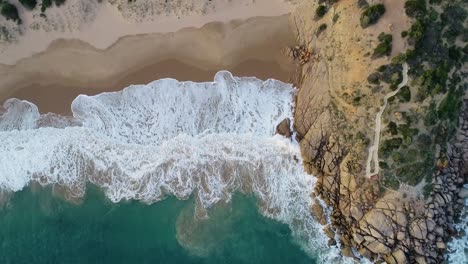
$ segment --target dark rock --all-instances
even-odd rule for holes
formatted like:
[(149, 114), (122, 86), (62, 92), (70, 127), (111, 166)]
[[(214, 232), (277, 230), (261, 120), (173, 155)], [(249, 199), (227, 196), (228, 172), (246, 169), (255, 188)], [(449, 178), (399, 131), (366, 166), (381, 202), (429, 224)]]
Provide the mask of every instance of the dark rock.
[(291, 137), (292, 132), (290, 128), (291, 126), (291, 122), (289, 118), (286, 118), (277, 125), (276, 129), (276, 133), (288, 138), (292, 138)]

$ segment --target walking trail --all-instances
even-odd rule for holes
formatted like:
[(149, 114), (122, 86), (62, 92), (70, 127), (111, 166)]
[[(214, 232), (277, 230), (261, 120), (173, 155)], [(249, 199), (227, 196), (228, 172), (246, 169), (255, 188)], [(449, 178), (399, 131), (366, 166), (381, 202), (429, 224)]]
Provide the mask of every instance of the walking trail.
[(404, 63), (402, 72), (403, 78), (402, 82), (398, 86), (396, 90), (389, 93), (384, 97), (384, 104), (380, 111), (376, 114), (376, 121), (375, 130), (374, 143), (369, 149), (369, 155), (367, 160), (366, 171), (366, 177), (369, 178), (374, 175), (378, 174), (380, 170), (378, 153), (380, 140), (381, 131), (382, 115), (386, 108), (388, 103), (388, 99), (396, 95), (400, 90), (403, 87), (407, 84), (408, 78), (408, 67), (407, 63)]

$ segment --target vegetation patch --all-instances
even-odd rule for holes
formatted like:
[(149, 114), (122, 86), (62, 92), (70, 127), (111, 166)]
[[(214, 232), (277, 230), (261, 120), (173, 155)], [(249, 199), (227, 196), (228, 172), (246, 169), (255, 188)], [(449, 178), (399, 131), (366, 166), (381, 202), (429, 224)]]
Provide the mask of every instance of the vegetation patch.
[(8, 20), (12, 20), (18, 23), (19, 24), (21, 24), (21, 20), (19, 16), (17, 8), (12, 4), (6, 1), (2, 1), (1, 3), (0, 1), (0, 13)]
[(381, 33), (378, 37), (378, 39), (380, 42), (376, 48), (374, 49), (373, 58), (378, 58), (384, 56), (390, 56), (392, 49), (392, 35), (390, 34)]
[(385, 6), (382, 4), (375, 4), (377, 5), (373, 5), (366, 8), (361, 15), (360, 19), (360, 23), (362, 28), (366, 28), (371, 25), (376, 24), (380, 18), (385, 12)]
[(315, 13), (315, 14), (317, 18), (321, 18), (326, 14), (328, 10), (327, 6), (323, 5), (319, 5), (316, 10)]
[(410, 102), (411, 100), (411, 91), (409, 87), (407, 86), (403, 86), (397, 94), (397, 96), (401, 103), (402, 102)]
[(46, 10), (46, 9), (50, 7), (54, 4), (58, 7), (62, 5), (67, 1), (65, 0), (43, 0), (42, 3), (41, 7), (41, 11), (43, 14)]
[(405, 10), (406, 14), (410, 17), (415, 17), (424, 14), (424, 13), (426, 10), (426, 5), (425, 0), (409, 0), (405, 2)]
[(19, 1), (26, 9), (31, 10), (35, 8), (37, 4), (37, 1), (35, 0), (19, 0)]
[(327, 29), (327, 24), (323, 23), (325, 24), (321, 24), (318, 28), (316, 34), (316, 35), (320, 35), (321, 33)]

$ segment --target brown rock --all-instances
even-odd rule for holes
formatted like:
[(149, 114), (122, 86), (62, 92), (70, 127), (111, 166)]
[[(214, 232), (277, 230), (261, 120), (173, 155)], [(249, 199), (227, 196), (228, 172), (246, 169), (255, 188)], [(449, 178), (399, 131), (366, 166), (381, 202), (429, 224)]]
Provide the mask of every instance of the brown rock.
[(366, 245), (366, 248), (370, 250), (372, 252), (378, 254), (383, 254), (390, 253), (391, 251), (391, 249), (389, 247), (382, 243), (376, 240)]
[(441, 242), (437, 242), (436, 245), (438, 249), (445, 249), (446, 248), (446, 244), (445, 243), (440, 241)]
[(276, 129), (276, 133), (288, 138), (290, 138), (292, 133), (290, 128), (291, 126), (291, 122), (289, 118), (286, 118), (277, 125)]
[(363, 216), (363, 213), (361, 207), (358, 205), (352, 205), (350, 210), (351, 212), (351, 216), (357, 221), (361, 220)]
[(390, 264), (392, 263), (397, 264), (404, 264), (408, 263), (408, 261), (405, 253), (400, 249), (398, 249), (392, 253), (393, 259), (394, 262), (390, 261), (387, 262)]
[(328, 225), (324, 227), (323, 230), (324, 232), (329, 238), (334, 239), (335, 235), (335, 233), (332, 229), (331, 225)]
[(411, 223), (409, 231), (412, 236), (419, 239), (425, 239), (427, 235), (427, 228), (426, 221), (423, 219), (419, 219), (417, 220), (416, 220)]
[(322, 206), (316, 201), (312, 206), (312, 212), (314, 217), (320, 224), (325, 225), (327, 224), (326, 216), (325, 215)]
[(357, 244), (361, 244), (364, 240), (364, 237), (361, 235), (357, 233), (354, 233), (353, 236), (354, 239)]
[(343, 248), (342, 248), (341, 252), (343, 256), (350, 257), (355, 257), (353, 252), (351, 248), (352, 247), (347, 246)]
[(421, 264), (427, 264), (427, 262), (425, 258), (426, 257), (419, 256), (415, 258), (416, 263)]
[(393, 228), (391, 224), (392, 223), (391, 219), (380, 210), (372, 210), (367, 212), (363, 218), (360, 222), (360, 226), (361, 230), (364, 230), (371, 234), (375, 237), (388, 237), (393, 236), (394, 232)]
[(358, 251), (360, 255), (369, 259), (372, 255), (372, 251), (371, 253), (367, 248), (363, 247), (362, 247), (358, 249)]

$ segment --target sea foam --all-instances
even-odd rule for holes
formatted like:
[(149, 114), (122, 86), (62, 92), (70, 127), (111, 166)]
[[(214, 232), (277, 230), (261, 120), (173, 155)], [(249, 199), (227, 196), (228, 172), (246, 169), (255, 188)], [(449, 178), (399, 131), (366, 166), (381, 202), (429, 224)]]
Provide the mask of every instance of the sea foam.
[(319, 225), (309, 213), (312, 202), (310, 195), (316, 179), (303, 171), (298, 144), (275, 133), (276, 125), (286, 118), (292, 118), (295, 89), (290, 85), (272, 79), (264, 81), (254, 78), (234, 78), (229, 72), (223, 71), (216, 74), (213, 82), (199, 83), (162, 79), (146, 85), (133, 85), (119, 92), (105, 93), (94, 96), (79, 95), (72, 103), (72, 118), (51, 114), (40, 115), (37, 107), (32, 103), (15, 99), (7, 100), (4, 105), (5, 111), (0, 118), (0, 189), (18, 192), (34, 180), (42, 185), (57, 184), (67, 187), (75, 196), (84, 196), (86, 183), (92, 183), (102, 188), (109, 199), (114, 202), (130, 199), (151, 203), (159, 201), (170, 195), (184, 200), (193, 195), (196, 201), (196, 212), (199, 217), (207, 217), (207, 209), (222, 201), (227, 202), (236, 191), (251, 195), (258, 199), (259, 209), (262, 214), (289, 225), (296, 239), (308, 253), (315, 256), (319, 255), (323, 262), (335, 261), (339, 257), (338, 250), (326, 246), (327, 240)]

